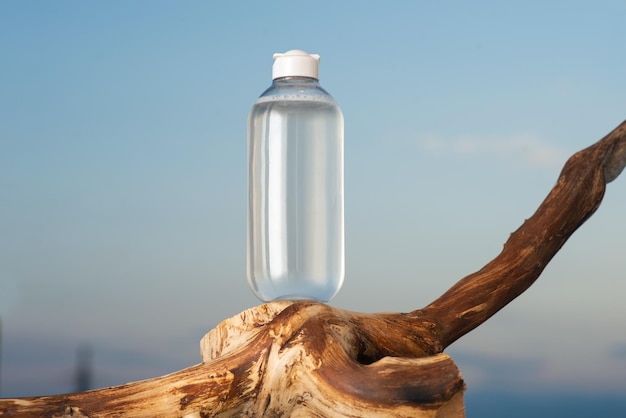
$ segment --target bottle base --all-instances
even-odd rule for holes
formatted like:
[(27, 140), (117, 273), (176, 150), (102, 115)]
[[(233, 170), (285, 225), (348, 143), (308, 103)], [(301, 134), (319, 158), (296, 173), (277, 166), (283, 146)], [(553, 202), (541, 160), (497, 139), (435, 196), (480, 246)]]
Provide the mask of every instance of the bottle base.
[(274, 299), (271, 301), (305, 301), (320, 302), (324, 303), (329, 301), (327, 300), (321, 300), (310, 296), (294, 295), (284, 295), (286, 296), (281, 296)]

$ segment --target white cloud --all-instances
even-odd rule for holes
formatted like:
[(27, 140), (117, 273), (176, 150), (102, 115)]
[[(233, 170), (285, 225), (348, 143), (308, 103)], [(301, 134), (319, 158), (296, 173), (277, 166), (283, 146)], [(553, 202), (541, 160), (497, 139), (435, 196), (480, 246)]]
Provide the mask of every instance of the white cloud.
[(549, 167), (562, 166), (566, 160), (567, 156), (566, 152), (562, 149), (553, 145), (533, 134), (518, 133), (499, 138), (494, 137), (465, 135), (447, 138), (435, 135), (423, 135), (418, 138), (418, 144), (422, 150), (436, 154), (447, 154), (489, 157), (514, 161), (529, 165)]

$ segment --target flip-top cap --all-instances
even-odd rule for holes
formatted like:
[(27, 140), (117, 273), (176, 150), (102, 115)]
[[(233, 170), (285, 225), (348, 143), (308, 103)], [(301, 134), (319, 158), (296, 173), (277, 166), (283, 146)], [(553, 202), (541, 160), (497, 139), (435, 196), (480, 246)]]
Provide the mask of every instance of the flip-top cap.
[(319, 64), (320, 56), (316, 54), (308, 54), (307, 52), (300, 50), (291, 50), (284, 53), (276, 53), (272, 56), (275, 60), (272, 69), (272, 78), (275, 79), (283, 77), (294, 76), (310, 77), (312, 78), (319, 79)]

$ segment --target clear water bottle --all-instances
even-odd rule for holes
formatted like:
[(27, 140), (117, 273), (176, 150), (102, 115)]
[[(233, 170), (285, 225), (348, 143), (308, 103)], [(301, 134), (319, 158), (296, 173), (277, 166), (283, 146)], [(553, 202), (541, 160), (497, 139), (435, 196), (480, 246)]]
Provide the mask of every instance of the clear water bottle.
[(285, 53), (274, 55), (273, 84), (255, 101), (248, 118), (248, 215), (247, 238), (247, 275), (249, 284), (256, 296), (263, 301), (304, 299), (326, 302), (336, 295), (344, 281), (344, 165), (343, 158), (344, 128), (342, 112), (334, 100), (318, 83), (319, 56), (295, 49)]

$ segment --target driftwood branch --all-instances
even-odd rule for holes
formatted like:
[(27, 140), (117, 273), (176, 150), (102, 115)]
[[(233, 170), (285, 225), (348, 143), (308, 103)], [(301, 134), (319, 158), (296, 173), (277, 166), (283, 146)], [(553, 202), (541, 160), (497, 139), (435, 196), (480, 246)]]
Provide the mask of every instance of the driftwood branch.
[(607, 184), (618, 176), (626, 164), (626, 125), (625, 121), (602, 140), (572, 156), (565, 165), (555, 186), (534, 214), (509, 238), (500, 254), (480, 270), (464, 278), (425, 308), (408, 313), (355, 313), (312, 302), (275, 302), (253, 308), (223, 322), (205, 336), (201, 343), (202, 363), (167, 376), (94, 391), (57, 396), (0, 400), (0, 416), (105, 417), (149, 417), (168, 416), (205, 417), (258, 416), (355, 417), (463, 417), (463, 382), (455, 363), (442, 351), (451, 343), (481, 324), (532, 285), (552, 258), (579, 226), (593, 214), (600, 204)]
[(556, 184), (534, 214), (517, 230), (513, 232), (499, 255), (480, 270), (462, 279), (439, 298), (424, 309), (416, 312), (432, 318), (439, 318), (440, 340), (444, 348), (481, 324), (531, 286), (547, 265), (569, 238), (598, 208), (604, 195), (606, 184), (614, 180), (621, 172), (626, 164), (626, 120), (600, 141), (570, 157), (561, 172)]

